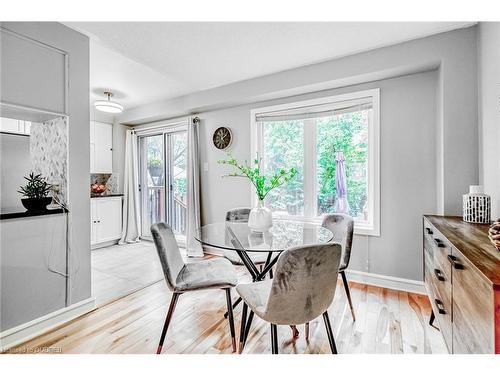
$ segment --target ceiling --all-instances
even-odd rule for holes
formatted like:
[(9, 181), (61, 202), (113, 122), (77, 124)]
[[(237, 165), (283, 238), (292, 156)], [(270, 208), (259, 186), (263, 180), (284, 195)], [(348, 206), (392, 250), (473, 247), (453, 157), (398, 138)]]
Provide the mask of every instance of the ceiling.
[(77, 22), (65, 24), (91, 37), (91, 83), (93, 100), (107, 88), (115, 92), (115, 99), (130, 108), (158, 100), (171, 98), (252, 78), (340, 57), (401, 42), (472, 25), (464, 22), (308, 22), (242, 22), (238, 23), (206, 22)]

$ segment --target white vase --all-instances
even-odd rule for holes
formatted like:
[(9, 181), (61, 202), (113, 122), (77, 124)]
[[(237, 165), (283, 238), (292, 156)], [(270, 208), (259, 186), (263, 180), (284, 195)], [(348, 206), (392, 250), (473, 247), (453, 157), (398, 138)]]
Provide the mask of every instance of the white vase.
[(264, 206), (264, 202), (259, 199), (257, 207), (254, 207), (250, 212), (248, 221), (248, 225), (251, 230), (258, 232), (264, 232), (270, 229), (273, 225), (272, 220), (272, 213), (269, 209)]

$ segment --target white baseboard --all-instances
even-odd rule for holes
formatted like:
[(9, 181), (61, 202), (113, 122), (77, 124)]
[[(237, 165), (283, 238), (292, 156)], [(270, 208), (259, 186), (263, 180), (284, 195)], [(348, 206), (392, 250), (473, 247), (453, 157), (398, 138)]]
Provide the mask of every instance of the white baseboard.
[(0, 353), (22, 343), (45, 333), (67, 322), (96, 309), (95, 298), (92, 297), (76, 303), (72, 305), (61, 309), (31, 321), (9, 329), (0, 333)]
[(398, 290), (426, 295), (427, 294), (425, 290), (424, 283), (419, 281), (388, 276), (352, 270), (346, 270), (346, 274), (349, 281), (352, 281), (364, 284), (376, 286), (385, 288)]
[(91, 250), (95, 250), (98, 249), (115, 245), (119, 243), (119, 239), (120, 238), (116, 239), (91, 245)]

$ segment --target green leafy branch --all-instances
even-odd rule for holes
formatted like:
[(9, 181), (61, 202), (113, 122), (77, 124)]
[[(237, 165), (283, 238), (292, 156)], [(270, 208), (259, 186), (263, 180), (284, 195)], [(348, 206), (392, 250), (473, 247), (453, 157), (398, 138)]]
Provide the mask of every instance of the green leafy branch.
[(35, 175), (33, 172), (28, 176), (23, 177), (29, 182), (24, 186), (20, 186), (20, 190), (17, 191), (28, 198), (42, 198), (47, 197), (52, 187), (52, 185), (46, 182), (45, 178), (40, 175), (42, 174)]
[(237, 171), (223, 176), (224, 177), (241, 177), (248, 178), (254, 186), (259, 200), (264, 200), (268, 193), (272, 190), (288, 182), (296, 176), (298, 172), (295, 167), (290, 168), (289, 170), (281, 169), (277, 173), (270, 176), (262, 175), (260, 166), (261, 162), (261, 158), (253, 159), (253, 165), (251, 165), (245, 160), (244, 164), (239, 163), (229, 152), (228, 155), (228, 159), (224, 160), (219, 160), (218, 163), (228, 165), (237, 169)]

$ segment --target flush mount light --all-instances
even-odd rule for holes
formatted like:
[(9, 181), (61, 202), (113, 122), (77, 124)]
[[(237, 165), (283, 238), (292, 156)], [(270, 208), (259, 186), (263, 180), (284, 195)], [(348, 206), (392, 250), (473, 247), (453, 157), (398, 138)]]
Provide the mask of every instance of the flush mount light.
[(104, 94), (107, 95), (107, 100), (99, 100), (94, 102), (94, 105), (96, 109), (104, 112), (113, 113), (121, 113), (123, 110), (123, 106), (120, 104), (116, 102), (110, 100), (110, 98), (114, 95), (110, 92), (105, 91)]

